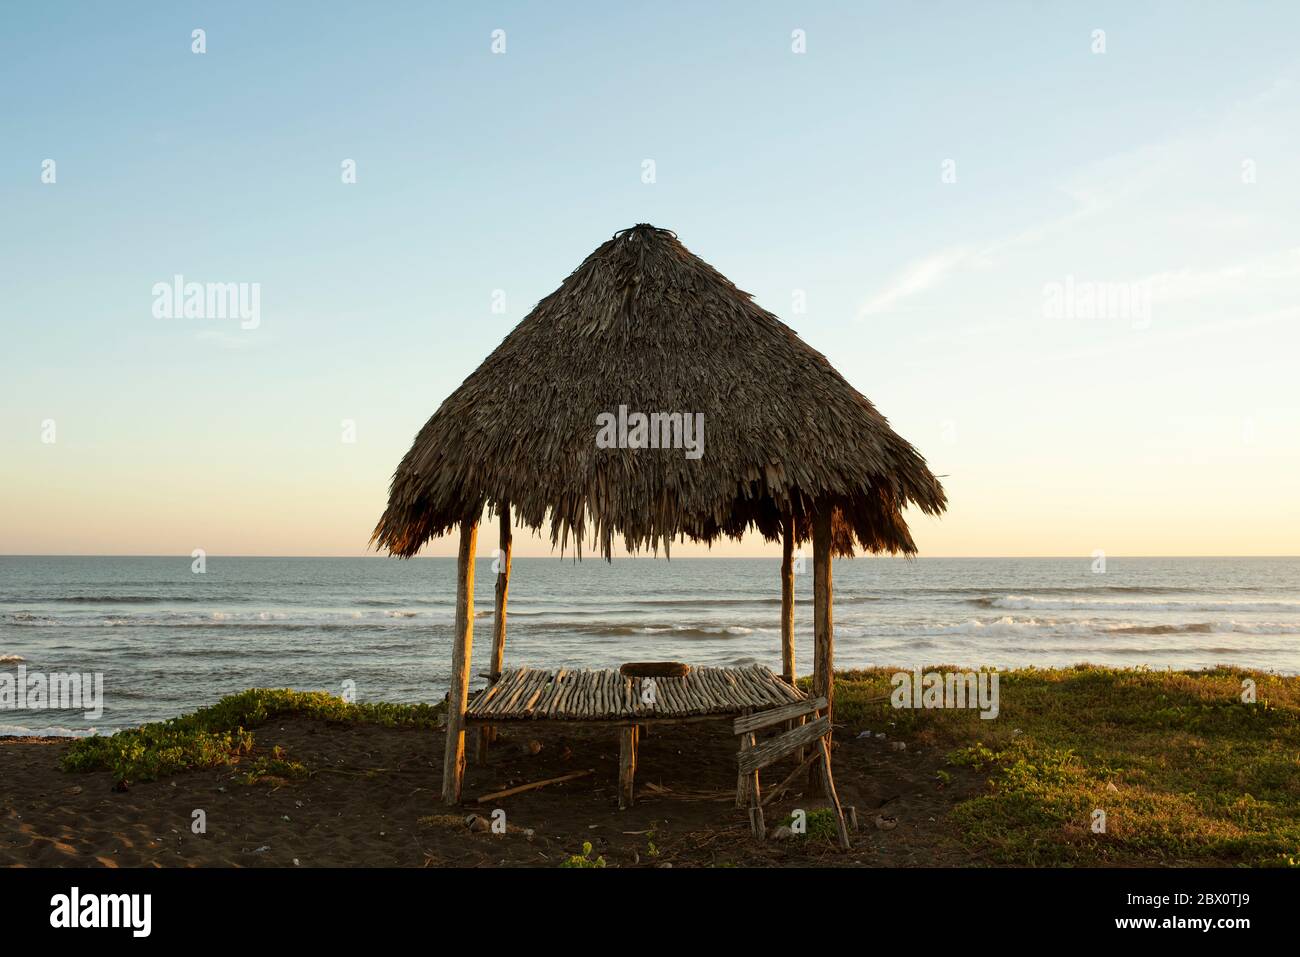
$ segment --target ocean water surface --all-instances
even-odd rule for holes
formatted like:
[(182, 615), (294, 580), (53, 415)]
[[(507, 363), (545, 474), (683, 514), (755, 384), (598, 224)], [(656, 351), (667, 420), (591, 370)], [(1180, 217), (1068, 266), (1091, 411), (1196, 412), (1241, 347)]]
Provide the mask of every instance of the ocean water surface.
[[(440, 701), (448, 684), (455, 591), (455, 559), (208, 558), (206, 573), (194, 574), (189, 557), (0, 557), (0, 672), (103, 673), (104, 714), (91, 722), (75, 711), (0, 709), (0, 734), (106, 732), (181, 713), (252, 686), (340, 691), (353, 681), (359, 701)], [(1083, 559), (852, 559), (834, 563), (836, 668), (952, 664), (970, 667), (1060, 666), (1080, 663), (1186, 669), (1225, 664), (1300, 674), (1300, 558), (1111, 558), (1102, 574)], [(762, 663), (780, 669), (779, 559), (596, 559), (516, 558), (512, 567), (506, 664), (604, 668), (632, 660), (671, 659), (705, 666)], [(478, 560), (473, 672), (485, 671), (494, 581), (491, 558)], [(797, 659), (800, 673), (812, 671), (811, 565), (796, 580)]]

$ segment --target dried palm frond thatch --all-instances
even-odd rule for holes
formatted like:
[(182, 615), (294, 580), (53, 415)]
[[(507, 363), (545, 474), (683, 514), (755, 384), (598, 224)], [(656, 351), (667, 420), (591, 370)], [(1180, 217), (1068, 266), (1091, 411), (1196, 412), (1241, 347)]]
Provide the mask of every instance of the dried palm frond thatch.
[[(833, 509), (835, 552), (852, 555), (855, 543), (868, 551), (915, 552), (902, 509), (910, 504), (931, 515), (946, 508), (945, 492), (918, 452), (892, 430), (874, 406), (789, 328), (680, 243), (674, 233), (643, 224), (618, 233), (589, 256), (556, 290), (539, 303), (427, 421), (393, 475), (388, 504), (371, 541), (401, 557), (413, 556), (427, 540), (508, 501), (516, 523), (536, 531), (548, 524), (552, 543), (564, 549), (571, 538), (579, 556), (589, 540), (608, 558), (616, 535), (630, 551), (668, 549), (674, 540), (711, 541), (755, 529), (770, 541), (781, 537), (783, 514), (793, 516), (797, 541), (808, 540), (814, 511)], [(704, 413), (703, 457), (691, 460), (679, 449), (597, 448), (598, 415), (617, 412), (620, 405), (634, 411)]]

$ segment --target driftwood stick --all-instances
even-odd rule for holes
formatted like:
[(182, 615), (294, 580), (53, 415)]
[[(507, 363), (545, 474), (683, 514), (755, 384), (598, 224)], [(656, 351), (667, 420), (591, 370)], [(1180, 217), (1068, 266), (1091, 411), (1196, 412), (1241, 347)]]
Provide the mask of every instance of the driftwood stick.
[(795, 780), (805, 773), (812, 764), (821, 757), (819, 750), (815, 751), (801, 761), (795, 769), (778, 785), (763, 798), (763, 804), (767, 805), (789, 789)]
[(487, 794), (477, 798), (477, 803), (482, 804), (494, 800), (550, 785), (564, 782), (594, 774), (594, 769), (586, 769), (561, 776), (530, 783)]

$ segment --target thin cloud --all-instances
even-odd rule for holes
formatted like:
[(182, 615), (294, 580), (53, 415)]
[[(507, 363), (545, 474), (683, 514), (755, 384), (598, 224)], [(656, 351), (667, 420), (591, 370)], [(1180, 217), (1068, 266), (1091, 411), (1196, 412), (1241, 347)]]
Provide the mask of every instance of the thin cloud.
[(888, 311), (901, 301), (924, 292), (943, 281), (947, 276), (970, 258), (970, 250), (959, 247), (916, 261), (905, 269), (886, 289), (862, 305), (859, 311), (860, 318)]

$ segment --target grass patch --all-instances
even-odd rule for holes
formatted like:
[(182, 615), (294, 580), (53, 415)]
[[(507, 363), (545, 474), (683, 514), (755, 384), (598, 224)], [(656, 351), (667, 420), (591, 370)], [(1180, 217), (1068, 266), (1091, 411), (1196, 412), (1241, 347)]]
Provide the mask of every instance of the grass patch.
[(805, 821), (806, 831), (793, 831), (795, 819), (793, 814), (781, 823), (784, 826), (792, 828), (792, 835), (795, 839), (806, 840), (835, 844), (838, 842), (838, 825), (836, 816), (832, 808), (820, 808), (805, 812)]
[(283, 748), (276, 746), (270, 755), (263, 755), (256, 758), (240, 778), (243, 783), (250, 786), (261, 783), (283, 785), (294, 779), (306, 778), (310, 773), (306, 766), (300, 762), (289, 759)]
[[(956, 805), (949, 819), (975, 862), (1023, 865), (1116, 865), (1293, 866), (1300, 857), (1300, 679), (1228, 668), (1181, 672), (1079, 666), (1066, 669), (1030, 669), (1000, 673), (1000, 717), (983, 721), (976, 710), (903, 710), (867, 699), (890, 693), (892, 669), (846, 672), (836, 677), (836, 721), (853, 731), (868, 729), (946, 753), (950, 770), (935, 785), (944, 787), (960, 770), (979, 779), (979, 794)], [(1255, 681), (1257, 702), (1242, 702), (1243, 681)], [(1094, 831), (1097, 811), (1105, 812), (1105, 831)], [(937, 664), (925, 671), (966, 671)]]
[(323, 692), (300, 692), (287, 689), (253, 689), (226, 697), (213, 705), (179, 717), (108, 735), (74, 740), (61, 762), (65, 771), (111, 771), (116, 781), (149, 781), (188, 770), (230, 765), (253, 750), (253, 729), (276, 717), (294, 715), (339, 722), (429, 728), (436, 726), (441, 706), (376, 703), (356, 704)]

